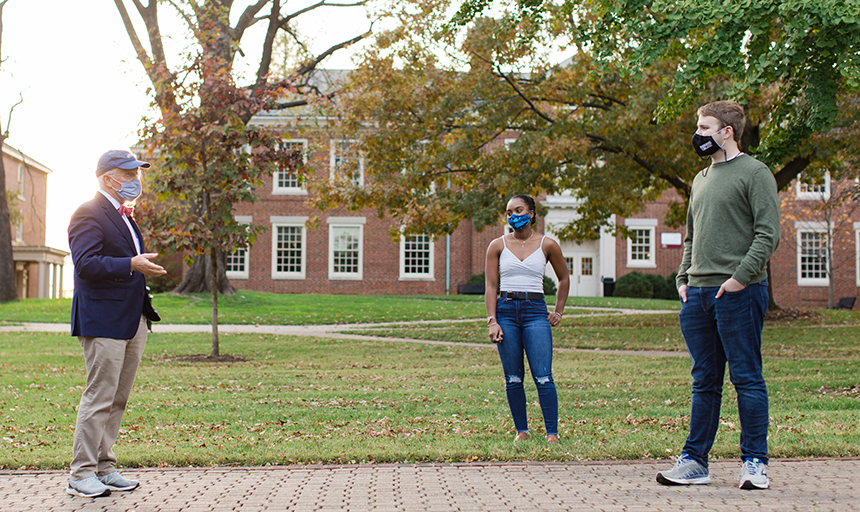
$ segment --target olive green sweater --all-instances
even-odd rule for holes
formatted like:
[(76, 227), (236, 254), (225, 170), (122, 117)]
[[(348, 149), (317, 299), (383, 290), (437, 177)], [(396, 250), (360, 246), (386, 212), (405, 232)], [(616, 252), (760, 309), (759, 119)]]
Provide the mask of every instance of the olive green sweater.
[(777, 247), (780, 236), (779, 202), (775, 179), (766, 165), (744, 153), (729, 161), (714, 164), (694, 177), (687, 216), (687, 227), (682, 261), (677, 276), (677, 287), (685, 284), (696, 287), (717, 287), (731, 277), (746, 286), (766, 279), (766, 264)]

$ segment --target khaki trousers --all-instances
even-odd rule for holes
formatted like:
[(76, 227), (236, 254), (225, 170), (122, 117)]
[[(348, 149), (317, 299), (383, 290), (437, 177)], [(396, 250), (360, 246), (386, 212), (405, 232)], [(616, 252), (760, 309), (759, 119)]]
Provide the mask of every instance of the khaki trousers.
[(87, 383), (79, 404), (73, 447), (70, 480), (78, 480), (94, 476), (103, 476), (115, 471), (116, 461), (112, 448), (116, 441), (122, 419), (146, 342), (147, 330), (145, 319), (142, 315), (138, 331), (133, 338), (127, 340), (92, 337), (78, 337), (83, 350), (87, 372)]

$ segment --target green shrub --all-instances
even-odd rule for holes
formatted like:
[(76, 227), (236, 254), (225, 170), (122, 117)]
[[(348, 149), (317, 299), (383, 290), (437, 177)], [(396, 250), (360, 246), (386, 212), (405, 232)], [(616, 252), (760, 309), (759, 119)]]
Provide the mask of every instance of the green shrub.
[(650, 279), (638, 271), (634, 271), (619, 277), (616, 282), (613, 296), (618, 297), (649, 298), (653, 298), (653, 286)]
[(644, 298), (654, 298), (672, 300), (678, 300), (678, 294), (675, 285), (675, 278), (676, 272), (665, 278), (654, 274), (644, 274), (638, 271), (634, 271), (618, 278), (614, 292), (614, 296), (619, 297)]
[(557, 289), (555, 282), (547, 276), (543, 276), (543, 291), (544, 295), (551, 296), (556, 295)]
[(673, 273), (666, 277), (666, 288), (665, 297), (656, 297), (659, 298), (663, 298), (671, 300), (679, 300), (679, 297), (677, 289), (676, 282), (677, 272), (673, 272)]
[(479, 273), (481, 274), (476, 274), (471, 276), (467, 281), (466, 284), (485, 284), (485, 274), (483, 273)]

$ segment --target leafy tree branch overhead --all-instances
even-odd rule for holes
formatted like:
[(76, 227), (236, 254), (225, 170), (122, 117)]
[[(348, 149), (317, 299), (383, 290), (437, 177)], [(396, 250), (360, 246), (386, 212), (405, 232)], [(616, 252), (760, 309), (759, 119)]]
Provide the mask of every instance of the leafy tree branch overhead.
[[(534, 194), (570, 191), (583, 200), (576, 224), (557, 228), (560, 236), (577, 239), (595, 238), (613, 214), (631, 215), (668, 188), (675, 188), (684, 200), (693, 176), (702, 166), (688, 144), (696, 120), (692, 113), (656, 126), (653, 113), (666, 90), (662, 77), (672, 63), (655, 66), (636, 78), (623, 74), (623, 60), (607, 66), (544, 18), (523, 18), (513, 11), (495, 18), (480, 17), (461, 30), (446, 29), (447, 19), (434, 13), (416, 13), (404, 28), (379, 35), (377, 45), (367, 50), (347, 86), (350, 101), (339, 103), (344, 129), (360, 135), (366, 160), (364, 189), (343, 182), (321, 183), (315, 204), (321, 208), (345, 203), (354, 208), (369, 207), (396, 218), (407, 233), (450, 233), (462, 219), (473, 219), (478, 227), (498, 224), (504, 197), (523, 192)], [(680, 201), (671, 214), (676, 221), (683, 218), (683, 205)], [(555, 51), (562, 44), (564, 52)]]
[[(362, 136), (369, 185), (363, 191), (345, 183), (323, 184), (319, 207), (345, 202), (356, 207), (370, 206), (396, 218), (408, 232), (450, 233), (461, 219), (473, 218), (479, 227), (496, 223), (500, 198), (519, 192), (555, 192), (568, 190), (582, 200), (579, 219), (559, 232), (564, 238), (592, 238), (613, 214), (629, 216), (670, 187), (682, 198), (670, 208), (668, 223), (681, 224), (691, 179), (702, 166), (688, 145), (695, 126), (695, 107), (716, 99), (734, 98), (746, 105), (749, 121), (741, 147), (771, 165), (781, 190), (805, 171), (815, 174), (825, 167), (838, 178), (855, 172), (844, 153), (856, 131), (856, 111), (846, 112), (842, 107), (856, 104), (858, 38), (855, 2), (732, 2), (568, 1), (518, 0), (507, 2), (464, 0), (453, 19), (441, 19), (449, 3), (432, 12), (416, 13), (403, 28), (378, 36), (378, 46), (365, 52), (362, 67), (350, 78), (350, 103), (341, 107), (346, 126)], [(502, 152), (499, 139), (519, 137)], [(492, 7), (493, 19), (483, 15)]]
[[(152, 84), (153, 106), (159, 113), (158, 118), (147, 120), (141, 132), (145, 144), (160, 161), (147, 176), (148, 190), (154, 197), (141, 205), (142, 226), (160, 249), (194, 254), (193, 263), (175, 292), (210, 292), (212, 296), (212, 356), (219, 355), (217, 293), (235, 293), (226, 278), (225, 253), (252, 245), (262, 227), (241, 225), (232, 215), (235, 203), (257, 201), (263, 178), (283, 169), (295, 169), (296, 156), (285, 149), (278, 128), (249, 125), (249, 121), (257, 113), (286, 106), (302, 106), (315, 98), (310, 75), (330, 55), (364, 38), (368, 33), (357, 34), (313, 56), (302, 44), (295, 45), (298, 65), (274, 80), (271, 74), (277, 38), (299, 38), (296, 21), (301, 15), (319, 9), (363, 6), (366, 2), (332, 2), (324, 0), (292, 10), (281, 0), (248, 1), (243, 9), (235, 9), (233, 0), (150, 0), (146, 6), (139, 0), (131, 0), (141, 23), (146, 27), (146, 46), (140, 38), (123, 0), (114, 0), (131, 43)], [(187, 45), (180, 56), (167, 55), (161, 6), (169, 7), (168, 15), (177, 17), (184, 25)], [(244, 86), (235, 68), (237, 55), (257, 53), (255, 76)], [(257, 48), (242, 47), (243, 39), (257, 24), (264, 29), (264, 43)], [(175, 39), (181, 34), (170, 34)]]
[[(747, 104), (752, 127), (742, 146), (772, 167), (781, 191), (813, 162), (832, 159), (830, 150), (810, 142), (814, 137), (829, 136), (836, 145), (845, 147), (838, 128), (845, 128), (845, 107), (860, 90), (860, 0), (743, 0), (730, 2), (641, 0), (599, 0), (595, 2), (564, 0), (560, 3), (547, 0), (514, 0), (514, 9), (520, 17), (552, 17), (557, 25), (566, 24), (577, 42), (590, 48), (599, 63), (626, 61), (625, 71), (634, 77), (655, 65), (674, 61), (678, 63), (664, 75), (669, 87), (653, 117), (662, 123), (694, 108), (703, 91), (712, 91)], [(452, 23), (465, 23), (494, 3), (487, 0), (465, 0)], [(714, 84), (728, 80), (728, 89), (714, 91)]]
[[(318, 96), (310, 77), (315, 69), (330, 56), (367, 37), (370, 21), (343, 40), (315, 54), (311, 52), (297, 25), (302, 15), (325, 9), (355, 16), (346, 9), (365, 6), (367, 0), (338, 2), (323, 0), (293, 8), (294, 3), (278, 0), (260, 0), (237, 3), (232, 0), (190, 0), (150, 1), (130, 0), (133, 10), (129, 11), (126, 0), (115, 0), (115, 4), (136, 54), (152, 85), (153, 103), (161, 117), (144, 132), (148, 135), (176, 130), (176, 136), (187, 136), (185, 116), (197, 117), (205, 114), (207, 124), (224, 128), (248, 124), (261, 107), (270, 110), (303, 106)], [(211, 291), (206, 268), (212, 267), (212, 259), (195, 258), (194, 264), (177, 290), (185, 292)], [(163, 28), (168, 18), (177, 18), (185, 29), (184, 34), (169, 34), (172, 41), (185, 41), (187, 45), (182, 56), (170, 55), (165, 48), (166, 37)], [(191, 204), (199, 219), (203, 208), (202, 196), (185, 195), (187, 183), (167, 179), (161, 182), (174, 184), (173, 196)], [(294, 41), (289, 47), (296, 53), (289, 60), (296, 64), (289, 69), (278, 69), (278, 50), (284, 41)], [(255, 61), (253, 78), (248, 79), (238, 76), (234, 66), (239, 55)], [(265, 165), (241, 169), (252, 189), (269, 169)], [(250, 32), (261, 29), (263, 33), (263, 45), (242, 44)], [(218, 272), (218, 286), (223, 293), (232, 293), (222, 265)], [(221, 168), (200, 160), (195, 164), (201, 168), (208, 165), (208, 176), (215, 178)], [(212, 248), (217, 254), (225, 250), (214, 243), (220, 240), (241, 240), (242, 234), (237, 237), (214, 237)], [(209, 192), (217, 192), (218, 179), (198, 185)], [(233, 220), (227, 220), (233, 233), (244, 232)], [(135, 27), (142, 23), (146, 30), (142, 38)], [(155, 148), (162, 154), (176, 146)], [(185, 155), (176, 160), (190, 166)], [(193, 243), (195, 249), (204, 249), (210, 246)], [(225, 100), (232, 101), (231, 105), (217, 104)], [(156, 173), (167, 169), (157, 166)]]

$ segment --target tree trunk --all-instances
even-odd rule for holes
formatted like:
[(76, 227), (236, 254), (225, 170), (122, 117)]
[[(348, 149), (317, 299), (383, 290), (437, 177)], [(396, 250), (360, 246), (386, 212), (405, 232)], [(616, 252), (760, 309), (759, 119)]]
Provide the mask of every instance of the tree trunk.
[[(199, 293), (210, 293), (212, 290), (212, 278), (211, 280), (212, 267), (210, 253), (202, 255), (196, 255), (192, 265), (180, 283), (172, 292), (176, 294)], [(218, 251), (216, 256), (217, 262), (216, 268), (217, 272), (217, 290), (220, 294), (227, 295), (234, 295), (235, 291), (226, 276), (226, 254), (222, 251)]]
[(211, 282), (210, 286), (212, 291), (212, 318), (211, 322), (212, 328), (212, 346), (211, 355), (216, 358), (219, 354), (218, 314), (218, 286), (216, 285), (218, 278), (218, 258), (217, 256), (211, 260), (213, 263), (211, 270)]
[[(0, 302), (5, 302), (12, 301), (17, 299), (17, 290), (15, 268), (12, 250), (11, 217), (6, 196), (6, 189), (5, 166), (2, 156), (2, 151), (0, 151)], [(0, 136), (0, 149), (5, 141), (5, 137)]]
[(772, 274), (771, 269), (771, 260), (768, 260), (766, 267), (767, 272), (768, 286), (768, 310), (780, 310), (781, 308), (775, 301), (774, 297), (773, 288), (773, 281), (771, 277)]

